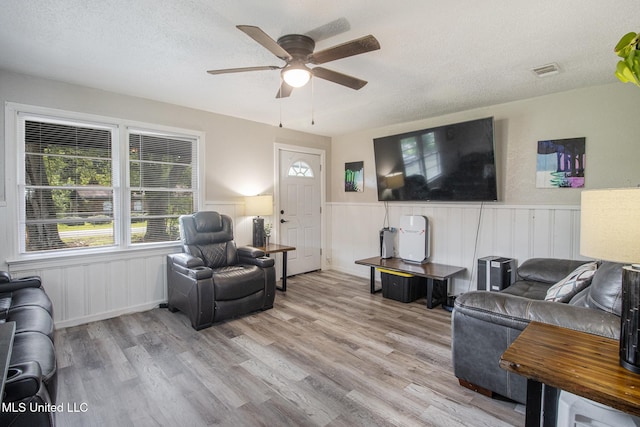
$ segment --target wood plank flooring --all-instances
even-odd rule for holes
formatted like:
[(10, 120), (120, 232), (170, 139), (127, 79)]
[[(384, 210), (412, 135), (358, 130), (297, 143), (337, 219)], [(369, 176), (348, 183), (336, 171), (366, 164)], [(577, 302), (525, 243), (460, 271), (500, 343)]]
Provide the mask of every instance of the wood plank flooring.
[(331, 271), (322, 271), (288, 278), (287, 293), (277, 292), (274, 309), (222, 323), (201, 331), (193, 330), (184, 314), (157, 309), (56, 331), (56, 346), (58, 357), (58, 403), (64, 404), (65, 410), (57, 415), (58, 426), (333, 426), (476, 426), (497, 427), (525, 424), (521, 405), (485, 397), (459, 386), (452, 370), (450, 346), (450, 313), (440, 308), (426, 309), (424, 300), (406, 304), (370, 294), (368, 280)]

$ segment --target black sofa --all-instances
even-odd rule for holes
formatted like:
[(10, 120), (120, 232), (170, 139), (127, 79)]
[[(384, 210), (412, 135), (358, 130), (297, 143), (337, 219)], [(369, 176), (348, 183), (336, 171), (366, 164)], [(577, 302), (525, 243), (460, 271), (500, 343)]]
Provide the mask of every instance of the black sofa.
[(56, 403), (57, 373), (54, 343), (54, 331), (53, 308), (51, 301), (42, 287), (40, 278), (35, 276), (18, 279), (12, 278), (8, 272), (0, 271), (0, 323), (15, 322), (15, 331), (14, 340), (0, 414), (0, 426), (51, 426), (55, 424), (55, 412), (39, 410)]
[(569, 293), (564, 302), (546, 301), (545, 298), (551, 286), (565, 278), (588, 261), (582, 261), (542, 258), (526, 260), (518, 269), (516, 281), (502, 292), (474, 291), (463, 294), (455, 300), (452, 318), (452, 353), (454, 373), (462, 385), (487, 395), (497, 394), (522, 403), (526, 402), (526, 378), (499, 368), (499, 360), (502, 354), (532, 320), (615, 339), (619, 339), (622, 289), (621, 288), (622, 265), (608, 262), (599, 263), (591, 279), (582, 284), (585, 288), (574, 295)]

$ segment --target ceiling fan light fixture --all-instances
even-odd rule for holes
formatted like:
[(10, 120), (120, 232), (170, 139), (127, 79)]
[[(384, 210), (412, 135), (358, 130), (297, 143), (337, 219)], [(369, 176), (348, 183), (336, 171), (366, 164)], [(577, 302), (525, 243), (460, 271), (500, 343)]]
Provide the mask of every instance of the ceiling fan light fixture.
[(303, 64), (292, 64), (285, 67), (282, 71), (282, 77), (285, 82), (290, 86), (296, 88), (302, 87), (307, 84), (311, 77), (311, 73), (310, 69)]

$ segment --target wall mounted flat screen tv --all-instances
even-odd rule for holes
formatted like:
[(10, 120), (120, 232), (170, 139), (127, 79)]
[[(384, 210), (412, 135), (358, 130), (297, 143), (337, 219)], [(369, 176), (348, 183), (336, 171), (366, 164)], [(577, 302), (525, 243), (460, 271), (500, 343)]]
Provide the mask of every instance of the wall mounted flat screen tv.
[(378, 200), (383, 201), (497, 201), (497, 189), (494, 147), (494, 124), (493, 117), (481, 119), (373, 139), (377, 180)]

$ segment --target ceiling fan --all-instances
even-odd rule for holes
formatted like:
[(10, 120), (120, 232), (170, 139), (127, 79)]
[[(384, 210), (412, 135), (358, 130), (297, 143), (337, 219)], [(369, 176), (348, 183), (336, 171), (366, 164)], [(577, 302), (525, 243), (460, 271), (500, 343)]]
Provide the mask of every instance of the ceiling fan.
[(316, 52), (314, 52), (315, 41), (306, 35), (292, 34), (282, 36), (276, 41), (257, 26), (239, 25), (237, 27), (276, 56), (286, 62), (283, 66), (272, 65), (212, 70), (206, 72), (213, 75), (252, 71), (273, 70), (280, 69), (283, 81), (275, 98), (281, 98), (290, 96), (294, 88), (305, 86), (312, 76), (326, 80), (357, 90), (366, 85), (367, 81), (321, 67), (308, 68), (307, 63), (316, 65), (380, 49), (379, 43), (374, 36), (369, 35)]

